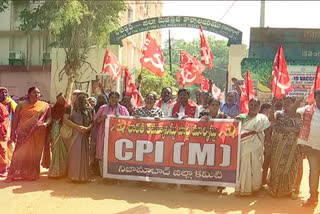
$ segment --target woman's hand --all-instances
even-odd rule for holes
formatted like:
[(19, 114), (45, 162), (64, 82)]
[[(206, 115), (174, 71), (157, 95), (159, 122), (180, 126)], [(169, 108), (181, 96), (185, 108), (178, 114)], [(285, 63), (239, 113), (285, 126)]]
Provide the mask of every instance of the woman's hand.
[(155, 122), (156, 121), (160, 121), (160, 117), (154, 117)]
[(47, 128), (48, 124), (49, 123), (43, 122), (39, 122), (41, 123), (37, 123), (37, 127), (40, 128)]
[(203, 116), (199, 119), (202, 121), (209, 121), (209, 117), (206, 115)]
[(136, 119), (139, 119), (141, 117), (138, 115), (134, 115), (135, 120)]
[(78, 126), (77, 129), (80, 133), (84, 134), (87, 133), (88, 129), (87, 127), (82, 126)]

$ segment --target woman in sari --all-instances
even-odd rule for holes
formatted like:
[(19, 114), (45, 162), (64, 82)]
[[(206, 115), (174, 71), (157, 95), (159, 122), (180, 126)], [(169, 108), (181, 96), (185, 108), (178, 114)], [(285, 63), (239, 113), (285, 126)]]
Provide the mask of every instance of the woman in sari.
[(154, 117), (155, 119), (164, 117), (163, 116), (163, 113), (161, 108), (157, 107), (155, 104), (157, 100), (157, 94), (154, 92), (149, 92), (145, 97), (145, 106), (137, 108), (133, 113), (133, 116), (137, 117), (135, 118), (144, 117)]
[(0, 104), (0, 177), (3, 176), (5, 176), (10, 163), (10, 151), (8, 148), (8, 137), (9, 119), (10, 115), (6, 108), (6, 106), (1, 103)]
[(239, 180), (236, 186), (236, 193), (243, 195), (252, 195), (252, 193), (259, 190), (262, 184), (262, 172), (263, 158), (264, 138), (263, 131), (267, 129), (270, 125), (268, 117), (263, 114), (258, 113), (260, 108), (260, 101), (256, 99), (251, 99), (249, 103), (249, 110), (248, 114), (241, 114), (235, 118), (237, 119), (241, 119), (242, 123), (241, 131), (240, 168), (240, 173)]
[(129, 113), (127, 109), (123, 106), (119, 104), (120, 94), (117, 92), (112, 91), (114, 92), (110, 92), (109, 97), (109, 103), (105, 105), (101, 106), (99, 110), (95, 116), (94, 119), (96, 126), (97, 135), (96, 138), (97, 138), (96, 145), (96, 159), (98, 159), (99, 163), (100, 174), (102, 175), (103, 165), (104, 142), (105, 134), (105, 119), (109, 116), (129, 116)]
[(16, 145), (13, 155), (7, 178), (6, 178), (5, 182), (10, 182), (17, 179), (35, 180), (39, 178), (40, 172), (40, 161), (45, 141), (46, 141), (46, 127), (51, 123), (51, 114), (49, 106), (46, 102), (39, 101), (40, 95), (40, 90), (34, 86), (28, 89), (28, 99), (19, 103), (17, 107), (13, 118), (10, 139), (17, 144)]
[(77, 96), (73, 107), (68, 107), (64, 115), (63, 122), (68, 126), (72, 128), (72, 135), (68, 142), (68, 178), (74, 181), (78, 181), (85, 182), (89, 181), (89, 143), (90, 131), (92, 127), (93, 121), (94, 111), (89, 105), (87, 101), (88, 96), (85, 92), (80, 92)]
[(271, 162), (269, 183), (269, 187), (271, 194), (275, 197), (290, 196), (294, 199), (296, 199), (299, 192), (299, 188), (300, 182), (296, 181), (300, 179), (299, 170), (300, 164), (302, 159), (302, 155), (299, 147), (297, 144), (297, 140), (300, 130), (302, 123), (300, 115), (296, 113), (296, 110), (299, 106), (300, 100), (296, 102), (296, 98), (288, 96), (283, 99), (283, 110), (275, 112), (275, 123), (274, 128), (272, 133), (271, 156)]
[(56, 177), (56, 178), (65, 176), (67, 171), (67, 149), (65, 143), (63, 139), (60, 135), (60, 129), (62, 125), (63, 116), (66, 110), (69, 106), (63, 94), (61, 93), (59, 94), (58, 94), (56, 98), (57, 100), (55, 105), (51, 108), (52, 122), (50, 132), (50, 137), (52, 156), (51, 154), (52, 160), (51, 158), (48, 176), (51, 177)]

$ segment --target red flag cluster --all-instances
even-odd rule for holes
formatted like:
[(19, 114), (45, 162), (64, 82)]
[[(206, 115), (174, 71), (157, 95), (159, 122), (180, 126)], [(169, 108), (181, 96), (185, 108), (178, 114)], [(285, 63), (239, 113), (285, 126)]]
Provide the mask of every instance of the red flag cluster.
[(285, 59), (282, 45), (281, 44), (276, 54), (274, 61), (272, 73), (272, 84), (271, 82), (272, 87), (272, 91), (273, 95), (276, 99), (280, 99), (284, 98), (287, 94), (293, 90), (293, 88), (291, 84), (289, 74), (287, 68), (286, 60)]
[(253, 87), (251, 75), (249, 70), (247, 70), (246, 76), (244, 84), (244, 86), (242, 89), (242, 91), (240, 101), (240, 108), (242, 113), (248, 113), (249, 111), (249, 101), (254, 98), (255, 98), (254, 88)]

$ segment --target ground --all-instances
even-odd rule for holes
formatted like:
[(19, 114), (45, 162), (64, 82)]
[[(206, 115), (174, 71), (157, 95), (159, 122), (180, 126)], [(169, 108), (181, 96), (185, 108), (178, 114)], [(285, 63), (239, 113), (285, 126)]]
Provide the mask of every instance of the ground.
[(41, 174), (41, 178), (37, 181), (30, 182), (26, 181), (18, 181), (8, 184), (3, 182), (4, 178), (0, 178), (0, 200), (1, 214), (55, 214), (59, 213), (76, 214), (82, 213), (89, 214), (93, 213), (96, 214), (149, 214), (147, 213), (165, 214), (169, 213), (178, 214), (227, 213), (240, 213), (244, 214), (251, 213), (261, 214), (268, 213), (300, 213), (307, 214), (320, 212), (320, 206), (311, 208), (300, 207), (300, 203), (308, 197), (308, 163), (304, 159), (304, 172), (299, 199), (295, 200), (288, 198), (273, 198), (264, 190), (259, 191), (256, 195), (248, 197), (241, 197), (234, 195), (234, 188), (227, 188), (227, 194), (222, 195), (212, 192), (205, 191), (195, 186), (182, 186), (179, 190), (175, 187), (155, 184), (143, 184), (131, 181), (123, 181), (115, 182), (105, 181), (98, 177), (94, 177), (93, 181), (89, 183), (71, 183), (67, 178), (61, 179), (48, 179), (46, 170), (42, 169)]

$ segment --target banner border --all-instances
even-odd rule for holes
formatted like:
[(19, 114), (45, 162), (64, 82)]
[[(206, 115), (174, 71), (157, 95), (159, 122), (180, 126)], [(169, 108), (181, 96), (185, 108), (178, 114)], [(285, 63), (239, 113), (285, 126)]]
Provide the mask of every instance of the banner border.
[[(239, 122), (238, 129), (239, 130), (238, 137), (238, 153), (237, 162), (236, 179), (236, 183), (221, 182), (211, 181), (213, 182), (194, 180), (187, 180), (163, 178), (156, 178), (143, 176), (121, 175), (120, 174), (121, 178), (119, 178), (119, 175), (110, 174), (107, 172), (108, 166), (108, 143), (109, 131), (105, 135), (104, 148), (103, 167), (102, 178), (109, 178), (123, 180), (127, 180), (144, 181), (151, 182), (170, 183), (175, 184), (198, 185), (218, 186), (225, 187), (236, 187), (239, 182), (240, 161), (241, 133), (241, 121), (234, 119), (222, 119), (216, 118), (218, 119), (211, 119), (208, 121), (227, 122)], [(108, 116), (105, 122), (105, 130), (109, 130), (110, 124), (110, 118), (119, 118), (132, 119), (152, 121), (159, 121), (163, 120), (168, 121), (168, 120), (173, 121), (182, 121), (186, 119), (168, 118), (160, 118), (160, 120), (155, 120), (154, 118), (150, 117), (136, 118), (132, 116)], [(200, 119), (196, 118), (188, 118), (187, 121), (200, 121)]]

